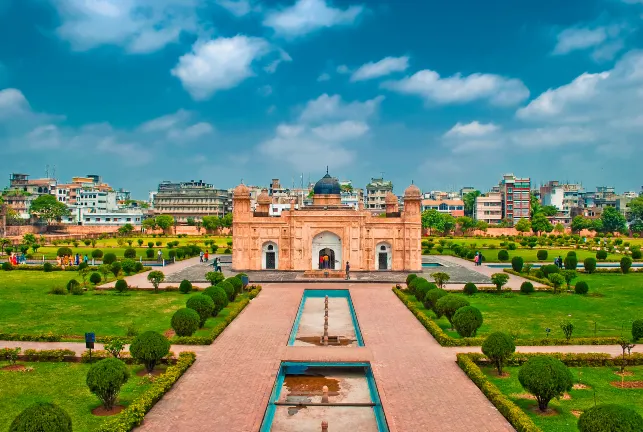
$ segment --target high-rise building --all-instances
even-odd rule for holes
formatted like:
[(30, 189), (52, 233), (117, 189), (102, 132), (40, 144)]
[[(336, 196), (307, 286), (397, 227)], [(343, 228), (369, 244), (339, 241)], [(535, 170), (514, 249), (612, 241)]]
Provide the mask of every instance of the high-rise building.
[(523, 218), (530, 219), (530, 199), (531, 187), (530, 178), (521, 178), (517, 177), (513, 174), (505, 174), (499, 184), (499, 188), (502, 198), (503, 219), (505, 219), (512, 225)]
[(232, 211), (232, 196), (228, 190), (220, 189), (215, 189), (212, 184), (205, 183), (201, 180), (196, 181), (191, 180), (187, 182), (174, 183), (167, 181), (160, 183), (158, 187), (158, 191), (154, 197), (154, 211), (156, 215), (164, 214), (168, 214), (174, 217), (175, 221), (179, 223), (187, 223), (188, 218), (193, 218), (195, 221), (202, 220), (203, 216), (214, 215), (221, 217)]
[(572, 218), (571, 213), (572, 208), (581, 206), (584, 190), (582, 184), (562, 184), (557, 181), (550, 181), (539, 188), (541, 205), (546, 206), (550, 205), (555, 207), (559, 210), (560, 214), (556, 216), (552, 222), (559, 222), (565, 224), (569, 224)]
[(366, 185), (365, 208), (369, 210), (386, 210), (385, 200), (387, 193), (393, 191), (393, 185), (391, 181), (380, 178), (371, 178), (371, 182)]

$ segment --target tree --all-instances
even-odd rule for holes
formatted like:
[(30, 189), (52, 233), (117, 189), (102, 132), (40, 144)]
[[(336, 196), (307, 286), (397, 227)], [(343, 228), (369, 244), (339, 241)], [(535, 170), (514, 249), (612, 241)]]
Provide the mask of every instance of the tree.
[(5, 246), (6, 247), (12, 244), (11, 240), (10, 240), (7, 238), (0, 238), (0, 252), (3, 253), (4, 253)]
[(195, 226), (196, 222), (195, 224), (195, 219), (192, 217), (188, 217), (186, 222), (187, 222), (188, 227), (189, 226)]
[(220, 223), (222, 227), (227, 228), (232, 228), (233, 221), (233, 217), (232, 213), (226, 213), (221, 219)]
[(151, 282), (152, 283), (154, 287), (155, 293), (158, 293), (159, 284), (163, 282), (165, 279), (163, 272), (159, 271), (152, 271), (147, 275), (147, 280)]
[(635, 432), (643, 430), (643, 417), (633, 409), (615, 404), (602, 404), (590, 408), (581, 414), (577, 424), (579, 432)]
[(609, 233), (620, 232), (627, 229), (626, 220), (624, 216), (614, 207), (605, 207), (601, 215), (602, 227), (602, 231)]
[(450, 280), (450, 275), (446, 273), (442, 272), (436, 272), (431, 275), (433, 278), (438, 287), (442, 289), (444, 286), (444, 284)]
[(32, 201), (29, 211), (30, 215), (46, 221), (48, 224), (54, 221), (59, 221), (65, 216), (69, 216), (70, 212), (66, 205), (63, 203), (58, 201), (55, 196), (47, 194), (48, 195), (42, 195)]
[(532, 231), (538, 235), (543, 232), (550, 232), (553, 230), (553, 226), (544, 214), (538, 212), (532, 219), (531, 223), (531, 227)]
[(458, 217), (456, 220), (457, 225), (459, 226), (465, 236), (466, 236), (468, 232), (475, 228), (477, 223), (474, 219), (471, 218), (466, 216), (461, 216), (463, 217)]
[(643, 197), (638, 197), (633, 199), (626, 205), (629, 209), (627, 220), (630, 222), (630, 229), (632, 232), (641, 233), (643, 230)]
[(156, 222), (156, 218), (155, 218), (151, 217), (153, 218), (148, 218), (143, 220), (142, 223), (143, 228), (151, 230), (155, 230), (159, 227), (158, 226)]
[(435, 230), (439, 232), (444, 232), (444, 219), (441, 213), (434, 209), (433, 209), (423, 211), (421, 217), (422, 223), (422, 227), (429, 230), (429, 234), (432, 234), (432, 231)]
[(134, 229), (132, 225), (128, 223), (118, 228), (118, 230), (117, 230), (120, 235), (124, 236), (128, 235), (132, 233)]
[(579, 233), (581, 230), (586, 229), (590, 229), (592, 226), (592, 222), (590, 219), (586, 218), (581, 215), (576, 215), (572, 220), (571, 224), (571, 228), (572, 232)]
[(155, 218), (157, 224), (159, 228), (163, 230), (164, 232), (174, 225), (175, 220), (174, 219), (171, 215), (160, 215)]
[(464, 210), (465, 216), (472, 217), (474, 212), (475, 202), (477, 197), (481, 196), (481, 192), (478, 190), (474, 190), (474, 191), (464, 194), (463, 198), (464, 206)]
[(557, 223), (554, 227), (554, 231), (559, 234), (560, 234), (564, 233), (565, 229), (564, 225), (561, 223)]
[(509, 275), (505, 273), (493, 273), (491, 277), (492, 282), (496, 287), (498, 291), (501, 291), (503, 286), (507, 283), (509, 279)]
[(567, 285), (567, 289), (570, 290), (571, 288), (571, 283), (574, 279), (578, 277), (578, 273), (574, 270), (566, 269), (561, 272), (561, 274), (564, 278)]
[(489, 224), (485, 221), (482, 220), (478, 221), (475, 228), (480, 231), (485, 232), (488, 230)]
[(484, 355), (495, 365), (499, 375), (502, 375), (502, 368), (505, 362), (515, 351), (515, 344), (508, 334), (501, 332), (494, 332), (487, 337), (483, 343), (481, 348)]
[(483, 318), (481, 312), (476, 308), (472, 306), (465, 306), (458, 309), (452, 319), (452, 324), (460, 336), (465, 337), (474, 337), (477, 331), (483, 323)]
[(542, 214), (549, 217), (554, 216), (558, 213), (558, 208), (555, 206), (551, 205), (547, 205), (541, 207), (539, 212), (536, 214)]
[(541, 205), (539, 200), (534, 193), (530, 193), (530, 216), (532, 217), (539, 213), (541, 209)]
[(545, 411), (550, 400), (561, 395), (566, 391), (571, 390), (573, 383), (573, 378), (571, 373), (567, 367), (559, 360), (548, 356), (537, 356), (529, 359), (520, 369), (518, 378), (523, 388), (536, 397), (540, 411)]
[(87, 375), (86, 383), (90, 391), (96, 395), (101, 401), (105, 409), (109, 411), (113, 409), (119, 394), (122, 386), (129, 380), (129, 372), (126, 366), (121, 360), (114, 358), (106, 358), (92, 365)]
[(438, 300), (435, 307), (438, 315), (446, 316), (453, 329), (453, 323), (452, 321), (453, 317), (459, 309), (470, 305), (469, 301), (462, 296), (454, 294), (448, 294)]
[(522, 234), (529, 231), (531, 228), (531, 223), (528, 219), (521, 218), (515, 225), (515, 229)]
[(166, 337), (158, 333), (151, 331), (147, 331), (136, 337), (130, 347), (130, 352), (132, 357), (145, 365), (148, 373), (151, 373), (158, 362), (169, 353), (170, 343)]
[(203, 226), (208, 232), (213, 232), (217, 230), (220, 226), (220, 219), (216, 216), (204, 216), (202, 220)]

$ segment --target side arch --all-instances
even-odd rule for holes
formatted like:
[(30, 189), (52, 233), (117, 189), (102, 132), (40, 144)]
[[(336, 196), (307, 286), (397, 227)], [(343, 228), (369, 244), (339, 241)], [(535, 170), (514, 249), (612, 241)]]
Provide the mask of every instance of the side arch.
[(273, 241), (265, 241), (262, 246), (262, 262), (261, 266), (262, 270), (274, 270), (279, 269), (279, 252), (277, 243)]
[(375, 270), (392, 270), (392, 248), (390, 243), (386, 241), (378, 242), (375, 249)]

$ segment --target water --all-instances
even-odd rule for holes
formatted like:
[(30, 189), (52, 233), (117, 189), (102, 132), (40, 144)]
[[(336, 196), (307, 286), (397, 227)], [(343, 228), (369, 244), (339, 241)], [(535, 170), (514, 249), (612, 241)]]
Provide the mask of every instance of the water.
[(442, 267), (443, 265), (439, 263), (431, 262), (427, 263), (422, 263), (422, 267)]

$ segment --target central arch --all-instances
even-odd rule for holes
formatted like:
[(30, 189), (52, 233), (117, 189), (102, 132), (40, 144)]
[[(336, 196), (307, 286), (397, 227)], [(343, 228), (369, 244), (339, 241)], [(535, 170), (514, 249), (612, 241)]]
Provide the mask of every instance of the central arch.
[(328, 256), (328, 268), (338, 270), (342, 269), (342, 251), (341, 238), (337, 235), (329, 231), (324, 231), (315, 236), (312, 241), (312, 256), (311, 269), (317, 269), (326, 268), (319, 259)]

